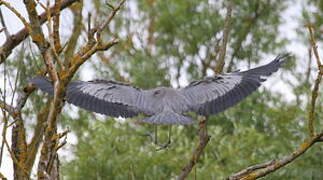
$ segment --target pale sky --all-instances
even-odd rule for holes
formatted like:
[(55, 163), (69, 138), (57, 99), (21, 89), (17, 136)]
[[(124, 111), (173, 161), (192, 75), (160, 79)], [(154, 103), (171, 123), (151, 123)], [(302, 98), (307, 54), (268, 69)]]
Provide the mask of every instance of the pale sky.
[[(292, 4), (287, 10), (284, 14), (284, 18), (286, 23), (280, 27), (280, 32), (276, 34), (281, 37), (284, 36), (291, 40), (291, 43), (287, 47), (287, 51), (291, 52), (297, 56), (297, 61), (307, 61), (307, 49), (299, 40), (296, 33), (296, 28), (300, 28), (298, 19), (299, 19), (301, 15), (302, 5), (302, 0), (297, 0), (296, 3)], [(271, 89), (271, 90), (280, 92), (286, 95), (285, 98), (288, 100), (293, 100), (294, 97), (289, 87), (283, 82), (279, 80), (279, 73), (276, 73), (273, 78), (269, 78), (264, 84), (264, 86)], [(15, 33), (23, 27), (22, 23), (7, 9), (2, 6), (1, 8), (8, 28), (10, 33)], [(2, 164), (0, 168), (0, 172), (5, 175), (8, 179), (13, 179), (12, 163), (7, 150), (5, 150)], [(24, 8), (23, 1), (19, 0), (7, 0), (13, 6), (26, 18), (26, 11)], [(65, 19), (71, 19), (72, 15), (65, 10), (62, 14), (61, 18), (62, 17)], [(262, 65), (266, 63), (273, 59), (276, 55), (272, 54), (265, 59), (267, 60), (261, 61)], [(71, 33), (68, 25), (62, 25), (63, 28), (67, 28), (63, 31), (67, 34)], [(0, 33), (0, 40), (1, 44), (5, 41), (5, 37), (4, 33)], [(301, 69), (306, 62), (297, 62), (299, 68)], [(75, 144), (75, 138), (69, 136), (68, 143), (72, 143), (73, 140)], [(11, 128), (9, 128), (7, 138), (10, 142)], [(1, 75), (0, 80), (0, 87), (3, 88), (3, 79)], [(87, 14), (87, 11), (91, 9), (86, 7), (83, 14)], [(1, 123), (0, 133), (2, 133), (2, 125)], [(4, 68), (1, 64), (0, 68)], [(93, 72), (85, 72), (89, 73), (93, 74)], [(323, 55), (322, 51), (319, 53)], [(240, 69), (246, 69), (245, 67)], [(69, 152), (63, 152), (66, 154)], [(70, 23), (72, 20), (69, 20)], [(318, 48), (319, 50), (322, 48)]]

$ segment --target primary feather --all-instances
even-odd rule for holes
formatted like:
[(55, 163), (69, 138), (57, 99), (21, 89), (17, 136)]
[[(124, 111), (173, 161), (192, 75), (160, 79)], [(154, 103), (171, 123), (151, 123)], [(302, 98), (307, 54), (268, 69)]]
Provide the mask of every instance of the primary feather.
[(192, 106), (194, 111), (202, 115), (208, 115), (215, 114), (221, 112), (230, 107), (236, 104), (256, 90), (261, 84), (261, 82), (265, 81), (265, 77), (269, 76), (273, 73), (276, 72), (284, 61), (282, 61), (290, 55), (288, 54), (284, 54), (276, 57), (273, 61), (266, 65), (262, 66), (256, 68), (241, 72), (237, 71), (229, 73), (219, 74), (212, 77), (208, 77), (202, 80), (193, 82), (186, 87), (180, 90), (183, 95), (187, 98)]
[[(67, 102), (91, 111), (115, 117), (132, 117), (142, 113), (149, 116), (142, 121), (153, 124), (190, 124), (194, 120), (181, 114), (192, 111), (202, 115), (210, 115), (218, 113), (236, 104), (256, 90), (261, 84), (261, 82), (265, 81), (264, 77), (268, 77), (273, 73), (277, 71), (289, 54), (285, 54), (278, 56), (269, 64), (245, 71), (220, 74), (211, 77), (207, 77), (202, 80), (193, 82), (186, 87), (179, 89), (160, 87), (146, 90), (140, 89), (124, 83), (104, 80), (82, 81), (75, 81), (68, 84), (66, 91), (66, 96)], [(30, 80), (34, 84), (43, 91), (53, 95), (53, 87), (51, 82), (45, 77), (37, 77)]]

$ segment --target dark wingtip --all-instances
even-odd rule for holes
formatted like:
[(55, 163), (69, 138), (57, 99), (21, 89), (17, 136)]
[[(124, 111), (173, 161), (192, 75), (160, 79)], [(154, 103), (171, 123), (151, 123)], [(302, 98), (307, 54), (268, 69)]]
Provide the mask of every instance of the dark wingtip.
[(264, 76), (269, 76), (273, 73), (277, 71), (281, 66), (281, 65), (287, 61), (285, 60), (292, 56), (291, 55), (290, 53), (284, 53), (280, 54), (273, 60), (269, 63), (265, 65), (257, 67), (258, 68), (251, 69), (243, 72), (241, 73), (251, 75)]
[(287, 52), (285, 53), (279, 54), (274, 60), (274, 62), (279, 62), (281, 64), (285, 62), (286, 60), (287, 59), (293, 55), (289, 52)]

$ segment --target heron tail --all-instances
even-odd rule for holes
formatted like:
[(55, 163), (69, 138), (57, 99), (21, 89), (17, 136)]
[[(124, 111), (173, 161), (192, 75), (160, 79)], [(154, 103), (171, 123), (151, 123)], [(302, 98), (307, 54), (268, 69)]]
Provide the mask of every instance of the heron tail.
[(52, 83), (47, 78), (42, 76), (39, 76), (29, 80), (29, 82), (35, 84), (37, 88), (38, 88), (45, 92), (50, 94), (54, 94), (54, 89)]
[(193, 123), (193, 119), (189, 117), (181, 115), (172, 111), (163, 111), (163, 112), (156, 114), (152, 116), (146, 118), (141, 121), (151, 124), (177, 124), (186, 125), (191, 124)]

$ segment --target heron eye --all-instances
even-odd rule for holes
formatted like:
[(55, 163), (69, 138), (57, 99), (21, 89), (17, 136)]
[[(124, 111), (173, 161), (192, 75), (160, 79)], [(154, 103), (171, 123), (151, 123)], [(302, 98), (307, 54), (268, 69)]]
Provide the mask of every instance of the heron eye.
[(156, 90), (155, 92), (154, 90), (154, 95), (157, 95), (161, 93), (160, 90)]

